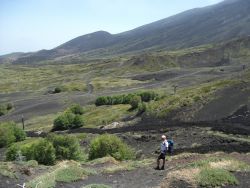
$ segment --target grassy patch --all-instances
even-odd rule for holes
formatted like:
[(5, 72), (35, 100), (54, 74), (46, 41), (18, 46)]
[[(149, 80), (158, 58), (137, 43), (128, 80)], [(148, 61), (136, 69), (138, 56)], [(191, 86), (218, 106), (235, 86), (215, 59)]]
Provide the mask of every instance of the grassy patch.
[(233, 140), (241, 142), (245, 142), (250, 143), (250, 136), (235, 135), (222, 133), (223, 132), (208, 131), (208, 134), (215, 136), (216, 136), (226, 139)]
[(85, 174), (82, 168), (76, 165), (73, 165), (66, 168), (63, 168), (57, 171), (55, 179), (57, 180), (55, 181), (62, 182), (71, 182), (81, 179), (85, 177)]
[(17, 175), (15, 173), (14, 167), (12, 163), (8, 162), (0, 162), (0, 173), (3, 177), (4, 176), (11, 178), (17, 178)]
[(95, 174), (94, 170), (85, 169), (81, 167), (79, 163), (72, 161), (63, 161), (54, 166), (51, 167), (49, 171), (35, 178), (29, 182), (27, 184), (28, 187), (35, 188), (48, 188), (55, 187), (57, 181), (60, 182), (70, 182), (78, 180), (85, 178), (89, 175)]
[(215, 168), (222, 169), (230, 171), (249, 171), (250, 169), (250, 165), (247, 164), (243, 162), (230, 157), (209, 157), (209, 158), (201, 160), (189, 164), (186, 166), (193, 168)]
[(207, 187), (216, 187), (226, 185), (236, 185), (239, 183), (235, 176), (231, 174), (231, 173), (227, 171), (222, 169), (205, 168), (201, 170), (197, 178), (198, 178), (198, 183), (200, 186)]
[(85, 109), (86, 113), (83, 115), (85, 122), (86, 127), (91, 128), (95, 128), (100, 125), (105, 125), (111, 123), (115, 121), (120, 121), (127, 116), (133, 114), (133, 112), (129, 112), (128, 110), (130, 109), (130, 105), (123, 105), (105, 106), (96, 107), (93, 105), (85, 107)]
[(146, 83), (141, 81), (136, 80), (120, 78), (112, 77), (96, 77), (98, 78), (94, 78), (91, 83), (94, 87), (95, 91), (98, 90), (107, 89), (111, 89), (119, 87), (126, 87), (133, 86), (137, 84)]

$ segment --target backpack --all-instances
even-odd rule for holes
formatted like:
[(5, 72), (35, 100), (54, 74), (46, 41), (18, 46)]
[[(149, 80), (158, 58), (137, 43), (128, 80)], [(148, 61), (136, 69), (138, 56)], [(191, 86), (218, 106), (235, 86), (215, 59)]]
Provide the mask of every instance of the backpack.
[(172, 140), (168, 140), (168, 142), (169, 146), (173, 147), (174, 145), (174, 141)]

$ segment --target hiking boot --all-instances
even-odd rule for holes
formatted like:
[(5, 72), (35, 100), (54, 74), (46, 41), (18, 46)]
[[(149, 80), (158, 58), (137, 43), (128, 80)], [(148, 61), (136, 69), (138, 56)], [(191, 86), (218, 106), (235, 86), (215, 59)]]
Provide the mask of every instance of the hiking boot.
[(163, 165), (160, 170), (165, 170), (165, 167)]
[(159, 166), (158, 166), (153, 169), (157, 170), (160, 170)]

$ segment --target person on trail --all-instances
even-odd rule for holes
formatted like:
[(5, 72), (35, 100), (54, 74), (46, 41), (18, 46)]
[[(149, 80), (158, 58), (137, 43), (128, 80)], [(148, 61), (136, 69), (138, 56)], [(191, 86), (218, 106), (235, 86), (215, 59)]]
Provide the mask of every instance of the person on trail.
[[(160, 146), (160, 155), (158, 156), (157, 163), (157, 167), (154, 169), (159, 170), (164, 170), (165, 168), (165, 159), (168, 149), (168, 143), (165, 135), (162, 135), (162, 142)], [(163, 160), (163, 163), (161, 169), (160, 166), (160, 160)]]
[(168, 141), (168, 153), (171, 155), (173, 155), (174, 149), (174, 143), (173, 139), (168, 139), (167, 143)]

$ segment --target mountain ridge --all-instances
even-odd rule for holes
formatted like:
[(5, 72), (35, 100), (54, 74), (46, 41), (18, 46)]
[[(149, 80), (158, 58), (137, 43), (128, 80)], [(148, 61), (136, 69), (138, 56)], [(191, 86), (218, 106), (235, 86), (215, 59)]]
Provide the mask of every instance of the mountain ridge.
[(223, 2), (205, 7), (192, 9), (173, 16), (148, 24), (139, 27), (131, 30), (116, 34), (111, 34), (105, 31), (99, 31), (77, 37), (50, 50), (43, 50), (33, 53), (19, 55), (13, 62), (20, 63), (32, 63), (38, 61), (51, 60), (55, 58), (75, 54), (83, 54), (84, 56), (99, 57), (137, 52), (138, 51), (163, 49), (170, 50), (178, 49), (225, 41), (244, 36), (250, 35), (250, 1), (240, 0), (225, 0)]

